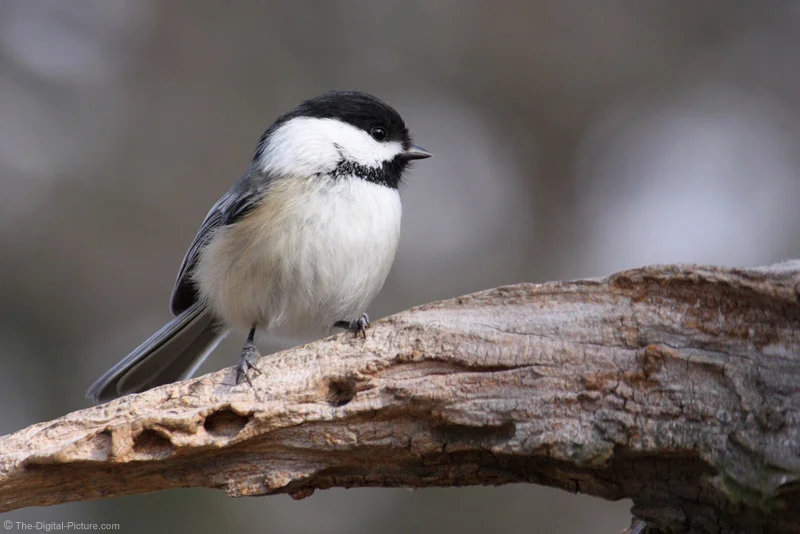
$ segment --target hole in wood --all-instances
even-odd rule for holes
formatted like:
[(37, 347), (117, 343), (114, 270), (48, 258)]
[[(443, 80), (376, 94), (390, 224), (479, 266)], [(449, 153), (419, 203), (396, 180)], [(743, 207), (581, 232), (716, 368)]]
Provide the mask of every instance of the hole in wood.
[(211, 413), (207, 416), (204, 422), (204, 428), (210, 434), (216, 437), (222, 437), (231, 438), (236, 436), (246, 425), (250, 419), (248, 416), (241, 415), (228, 408)]
[(356, 384), (354, 379), (346, 377), (338, 377), (330, 380), (328, 390), (327, 399), (329, 403), (335, 406), (342, 406), (352, 401), (356, 394)]
[(92, 451), (91, 455), (92, 459), (101, 460), (99, 461), (107, 460), (111, 454), (113, 441), (111, 431), (106, 429), (95, 435), (91, 441)]
[(136, 453), (148, 455), (153, 458), (162, 458), (167, 457), (174, 453), (175, 447), (168, 438), (157, 432), (151, 429), (145, 429), (134, 438), (133, 448)]

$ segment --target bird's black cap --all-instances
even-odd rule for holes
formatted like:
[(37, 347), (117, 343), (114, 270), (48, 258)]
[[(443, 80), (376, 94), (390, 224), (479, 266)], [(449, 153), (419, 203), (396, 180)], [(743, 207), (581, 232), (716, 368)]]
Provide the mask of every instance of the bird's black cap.
[(355, 91), (332, 91), (325, 94), (306, 100), (290, 111), (278, 118), (261, 137), (255, 157), (258, 158), (263, 150), (266, 141), (279, 126), (295, 118), (303, 117), (336, 119), (368, 132), (376, 128), (384, 128), (386, 135), (386, 141), (397, 141), (401, 143), (404, 149), (408, 149), (412, 144), (408, 130), (402, 118), (396, 110), (379, 99), (367, 93)]
[(406, 149), (410, 143), (409, 132), (402, 118), (396, 110), (376, 97), (366, 93), (354, 91), (334, 91), (308, 100), (302, 103), (296, 108), (279, 119), (282, 122), (297, 117), (330, 118), (340, 120), (368, 132), (375, 128), (384, 128), (387, 135), (386, 141), (400, 141)]

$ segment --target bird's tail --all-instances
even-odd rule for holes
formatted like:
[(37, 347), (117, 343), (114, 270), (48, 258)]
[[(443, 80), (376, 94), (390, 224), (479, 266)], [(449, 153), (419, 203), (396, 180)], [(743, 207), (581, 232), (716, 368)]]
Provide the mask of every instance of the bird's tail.
[(87, 397), (96, 403), (102, 403), (127, 394), (141, 392), (154, 387), (188, 378), (192, 375), (228, 332), (217, 327), (211, 314), (203, 304), (198, 302), (173, 319), (97, 380), (87, 391)]

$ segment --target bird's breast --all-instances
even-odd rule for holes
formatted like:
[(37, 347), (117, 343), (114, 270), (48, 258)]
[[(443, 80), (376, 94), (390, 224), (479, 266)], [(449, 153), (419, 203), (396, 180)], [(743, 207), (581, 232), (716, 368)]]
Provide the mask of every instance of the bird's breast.
[(213, 311), (231, 326), (248, 329), (253, 323), (288, 336), (303, 337), (327, 333), (335, 321), (355, 319), (362, 314), (383, 285), (394, 258), (400, 232), (401, 206), (398, 191), (353, 177), (316, 176), (302, 179), (281, 179), (273, 183), (262, 202), (241, 220), (216, 232), (200, 254), (195, 278), (201, 293)]

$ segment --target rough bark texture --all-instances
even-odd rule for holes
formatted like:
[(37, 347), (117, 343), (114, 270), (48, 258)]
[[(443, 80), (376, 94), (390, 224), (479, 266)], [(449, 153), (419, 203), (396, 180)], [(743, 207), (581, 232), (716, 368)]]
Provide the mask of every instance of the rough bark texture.
[(150, 492), (166, 488), (195, 486), (223, 488), (232, 496), (286, 493), (299, 498), (328, 487), (489, 485), (522, 482), (543, 484), (611, 499), (633, 498), (635, 516), (663, 532), (800, 532), (800, 262), (747, 270), (692, 266), (658, 266), (618, 273), (606, 279), (504, 287), (412, 309), (374, 324), (366, 340), (344, 334), (263, 358), (253, 386), (233, 386), (232, 368), (84, 410), (0, 438), (0, 510)]

